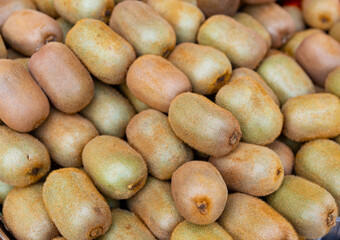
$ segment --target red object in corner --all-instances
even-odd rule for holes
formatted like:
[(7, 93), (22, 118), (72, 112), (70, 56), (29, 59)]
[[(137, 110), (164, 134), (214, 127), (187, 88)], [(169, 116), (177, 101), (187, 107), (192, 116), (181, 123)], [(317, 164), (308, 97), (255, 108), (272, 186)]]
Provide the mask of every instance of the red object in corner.
[(296, 6), (300, 8), (301, 8), (301, 0), (284, 0), (284, 1), (283, 5), (286, 6)]

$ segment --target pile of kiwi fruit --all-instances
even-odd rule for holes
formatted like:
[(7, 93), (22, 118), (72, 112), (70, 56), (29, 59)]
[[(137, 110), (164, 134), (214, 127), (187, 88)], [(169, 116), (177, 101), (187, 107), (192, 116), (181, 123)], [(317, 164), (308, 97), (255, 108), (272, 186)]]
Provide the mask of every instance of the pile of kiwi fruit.
[(336, 225), (340, 204), (340, 0), (142, 0), (0, 0), (0, 224), (0, 239), (9, 240), (242, 240), (304, 240), (323, 238)]

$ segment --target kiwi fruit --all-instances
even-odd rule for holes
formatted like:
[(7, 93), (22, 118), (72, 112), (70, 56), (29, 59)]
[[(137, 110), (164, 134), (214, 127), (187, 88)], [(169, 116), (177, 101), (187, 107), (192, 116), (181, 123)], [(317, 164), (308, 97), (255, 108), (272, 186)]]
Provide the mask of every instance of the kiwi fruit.
[(49, 154), (45, 146), (39, 141), (31, 135), (23, 133), (19, 133), (5, 126), (0, 126), (0, 146), (2, 146), (2, 151), (0, 151), (0, 180), (13, 186), (20, 187), (25, 187), (37, 182), (49, 172), (51, 163)]
[(199, 8), (204, 12), (205, 16), (209, 17), (211, 16), (220, 14), (232, 16), (236, 13), (240, 5), (240, 0), (196, 0), (196, 3)]
[(296, 51), (296, 58), (297, 62), (301, 65), (315, 83), (323, 88), (328, 75), (333, 69), (340, 65), (340, 45), (338, 42), (328, 35), (320, 32), (321, 33), (315, 33), (306, 38), (300, 45)]
[(63, 33), (63, 42), (65, 42), (66, 37), (67, 33), (71, 30), (74, 25), (63, 18), (61, 17), (60, 17), (56, 19), (57, 22), (61, 28)]
[(215, 222), (207, 225), (199, 225), (193, 224), (185, 220), (179, 224), (178, 224), (174, 230), (171, 235), (171, 240), (203, 240), (207, 239), (222, 240), (233, 240), (233, 239), (219, 224)]
[(50, 154), (52, 159), (62, 167), (82, 167), (82, 157), (81, 155), (84, 147), (90, 140), (98, 135), (97, 130), (91, 122), (78, 114), (71, 114), (73, 115), (66, 114), (54, 109), (52, 109), (50, 114), (46, 121), (39, 128), (34, 131), (34, 135), (45, 144)]
[(39, 11), (40, 11), (54, 18), (57, 18), (59, 16), (55, 9), (54, 4), (54, 0), (33, 0), (33, 1), (36, 5)]
[(57, 238), (53, 238), (53, 240), (67, 240), (63, 237), (55, 237)]
[(244, 8), (243, 11), (251, 15), (261, 23), (268, 31), (271, 35), (272, 39), (272, 48), (278, 48), (285, 44), (290, 37), (294, 34), (295, 30), (295, 24), (293, 19), (282, 7), (275, 3), (266, 3), (268, 4), (253, 5), (249, 5)]
[(298, 234), (308, 239), (315, 239), (320, 238), (327, 234), (332, 227), (336, 225), (336, 218), (338, 215), (338, 211), (336, 203), (332, 195), (323, 188), (318, 185), (300, 177), (291, 175), (285, 176), (284, 180), (280, 188), (274, 193), (267, 198), (267, 202), (277, 211), (285, 217), (294, 227)]
[(334, 39), (340, 43), (340, 21), (337, 21), (339, 22), (334, 23), (330, 29), (329, 31), (329, 35), (334, 38)]
[(331, 71), (327, 77), (325, 84), (325, 91), (333, 94), (339, 97), (340, 97), (340, 66)]
[(176, 135), (186, 143), (195, 149), (209, 155), (218, 157), (223, 156), (235, 149), (239, 142), (242, 134), (238, 120), (228, 111), (215, 104), (206, 97), (192, 93), (184, 93), (177, 96), (171, 103), (169, 111), (169, 121), (172, 128)]
[(16, 238), (18, 240), (41, 240), (52, 239), (60, 234), (59, 233), (56, 227), (49, 217), (44, 205), (42, 192), (43, 188), (43, 184), (36, 184), (25, 188), (14, 188), (7, 196), (3, 205), (3, 218), (6, 225), (11, 232)]
[(7, 50), (5, 44), (1, 35), (0, 33), (0, 59), (6, 59), (7, 57)]
[(294, 162), (295, 160), (293, 151), (284, 143), (278, 140), (275, 140), (274, 142), (266, 146), (276, 153), (279, 157), (281, 161), (284, 171), (284, 175), (291, 175), (293, 170)]
[(91, 240), (103, 235), (107, 232), (112, 222), (112, 219), (110, 209), (103, 196), (98, 191), (87, 174), (76, 168), (61, 168), (50, 173), (45, 182), (43, 188), (43, 196), (44, 204), (50, 217), (55, 224), (62, 235), (69, 240)]
[(184, 164), (175, 171), (171, 179), (171, 189), (177, 208), (180, 213), (188, 222), (200, 225), (210, 224), (216, 221), (222, 213), (223, 210), (227, 201), (228, 193), (227, 187), (219, 171), (210, 163), (202, 161), (191, 161)]
[(115, 199), (128, 199), (138, 192), (144, 185), (147, 177), (147, 166), (141, 155), (123, 140), (112, 136), (98, 136), (87, 143), (84, 148), (82, 155), (82, 159), (85, 170), (98, 188), (105, 196)]
[(210, 95), (216, 93), (229, 79), (232, 71), (232, 67), (230, 61), (223, 53), (218, 50), (208, 46), (204, 46), (192, 43), (183, 43), (176, 46), (176, 47), (169, 57), (168, 60), (187, 75), (192, 85), (193, 92), (198, 93), (204, 95)]
[(247, 27), (230, 17), (222, 15), (216, 15), (211, 17), (203, 23), (199, 31), (197, 40), (199, 44), (213, 47), (225, 53), (229, 60), (230, 60), (234, 67), (247, 67), (252, 69), (256, 68), (265, 56), (267, 49), (267, 45), (264, 39), (253, 30)]
[(294, 141), (303, 142), (320, 138), (330, 138), (335, 137), (340, 134), (340, 99), (334, 95), (327, 93), (317, 93), (296, 97), (288, 100), (282, 108), (282, 112), (284, 116), (285, 121), (284, 123), (283, 134)]
[(12, 48), (8, 48), (7, 51), (7, 59), (11, 59), (13, 60), (19, 58), (25, 58), (27, 57), (23, 55)]
[[(107, 23), (114, 7), (114, 0), (98, 0), (94, 1), (90, 0), (79, 0), (75, 1), (71, 0), (53, 0), (55, 9), (57, 13), (68, 21), (74, 24), (79, 20), (91, 18), (92, 19), (98, 19), (106, 23)], [(39, 4), (38, 7), (39, 9)]]
[(156, 110), (148, 109), (135, 116), (129, 123), (126, 130), (126, 133), (129, 144), (142, 155), (147, 165), (150, 174), (155, 177), (162, 180), (166, 180), (170, 179), (174, 171), (186, 162), (193, 159), (193, 151), (177, 137), (171, 128), (166, 115)]
[(12, 61), (14, 61), (18, 63), (24, 67), (28, 72), (29, 70), (29, 62), (30, 58), (17, 58)]
[(300, 148), (303, 144), (302, 142), (297, 142), (290, 139), (283, 135), (279, 135), (281, 136), (277, 139), (286, 145), (292, 150), (295, 155), (296, 153)]
[(150, 108), (148, 106), (137, 98), (136, 97), (129, 89), (126, 83), (122, 83), (124, 84), (119, 85), (119, 88), (124, 95), (130, 102), (134, 108), (138, 113)]
[[(110, 27), (132, 44), (135, 50), (138, 55), (152, 54), (167, 57), (174, 48), (176, 44), (176, 35), (174, 30), (170, 24), (148, 5), (146, 3), (138, 1), (124, 1), (115, 7), (110, 19)], [(146, 31), (149, 34), (145, 34)]]
[(75, 113), (86, 107), (90, 102), (94, 94), (94, 83), (89, 73), (76, 56), (66, 45), (56, 42), (52, 42), (45, 45), (32, 55), (29, 62), (29, 69), (31, 74), (56, 108), (61, 111), (70, 114)]
[(1, 205), (4, 201), (9, 192), (13, 189), (13, 186), (10, 185), (5, 183), (5, 182), (0, 181), (0, 203)]
[(102, 135), (110, 135), (118, 137), (124, 137), (126, 128), (129, 122), (136, 113), (133, 107), (127, 99), (120, 94), (117, 90), (110, 86), (104, 84), (98, 81), (95, 81), (95, 91), (94, 96), (90, 104), (85, 108), (81, 112), (81, 114), (91, 121)]
[(117, 208), (111, 211), (112, 215), (112, 219), (113, 221), (111, 226), (107, 233), (103, 236), (97, 239), (100, 240), (137, 240), (135, 239), (142, 240), (157, 240), (150, 231), (136, 214), (127, 210)]
[(197, 7), (191, 4), (182, 1), (170, 0), (147, 0), (147, 4), (150, 6), (167, 21), (171, 24), (176, 34), (177, 43), (188, 42), (196, 42), (196, 37), (200, 26), (204, 21), (205, 17), (201, 10)]
[(298, 96), (315, 93), (315, 89), (313, 83), (309, 77), (299, 65), (295, 60), (290, 57), (283, 54), (278, 54), (269, 57), (264, 60), (259, 67), (257, 71), (267, 83), (274, 91), (276, 95), (279, 99), (282, 105), (289, 99)]
[(136, 195), (131, 198), (127, 200), (128, 209), (136, 214), (140, 217), (157, 239), (164, 240), (169, 239), (171, 234), (173, 230), (178, 224), (184, 220), (178, 211), (171, 193), (171, 187), (169, 182), (159, 180), (150, 176), (149, 176), (145, 185)]
[(68, 33), (65, 40), (66, 45), (73, 51), (86, 67), (89, 71), (92, 74), (100, 80), (108, 84), (120, 84), (125, 82), (125, 77), (127, 70), (134, 60), (135, 60), (136, 56), (132, 46), (123, 38), (109, 28), (106, 24), (101, 21), (93, 19), (81, 19), (77, 23)]
[[(180, 0), (186, 2), (187, 2), (193, 5), (197, 6), (197, 0)], [(120, 1), (125, 1), (123, 0), (117, 0)]]
[(19, 52), (27, 56), (30, 56), (43, 46), (49, 42), (55, 42), (53, 41), (61, 42), (63, 39), (63, 34), (62, 30), (59, 25), (54, 19), (47, 15), (38, 11), (29, 9), (25, 9), (23, 10), (19, 10), (10, 15), (4, 24), (2, 30), (2, 34), (6, 42), (13, 48)]
[(306, 28), (302, 12), (298, 6), (291, 5), (288, 5), (283, 7), (283, 9), (291, 16), (294, 21), (295, 28), (295, 32), (301, 31), (305, 29)]
[(187, 76), (170, 62), (162, 57), (155, 55), (146, 55), (138, 58), (131, 66), (128, 71), (126, 80), (129, 90), (140, 100), (149, 106), (157, 110), (164, 112), (168, 112), (171, 101), (178, 95), (184, 92), (191, 91), (192, 87), (190, 82)]
[(327, 190), (335, 199), (337, 203), (338, 209), (340, 209), (340, 191), (339, 187), (340, 177), (340, 145), (333, 141), (326, 139), (320, 139), (311, 141), (303, 145), (296, 155), (296, 160), (294, 168), (296, 175), (300, 176), (314, 182)]

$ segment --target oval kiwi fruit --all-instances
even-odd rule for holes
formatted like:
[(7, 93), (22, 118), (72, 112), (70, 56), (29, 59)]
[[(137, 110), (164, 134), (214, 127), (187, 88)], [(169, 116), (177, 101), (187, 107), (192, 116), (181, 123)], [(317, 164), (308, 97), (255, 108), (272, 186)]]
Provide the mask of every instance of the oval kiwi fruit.
[(274, 142), (266, 146), (275, 152), (279, 157), (281, 161), (284, 171), (284, 175), (291, 175), (293, 170), (294, 162), (295, 160), (293, 151), (284, 143), (278, 140), (275, 140)]
[(149, 106), (148, 106), (137, 98), (136, 97), (129, 89), (126, 83), (124, 83), (120, 85), (119, 88), (124, 95), (130, 102), (133, 106), (134, 108), (138, 113), (143, 111), (149, 109)]
[(207, 154), (218, 157), (223, 156), (235, 149), (241, 138), (241, 130), (238, 120), (228, 111), (215, 104), (205, 97), (194, 93), (183, 93), (176, 97), (171, 103), (169, 111), (169, 122), (176, 135), (186, 143), (195, 149)]
[(0, 35), (0, 59), (6, 59), (7, 57), (7, 50), (1, 34)]
[(240, 5), (241, 0), (196, 0), (196, 3), (199, 8), (204, 12), (205, 16), (209, 17), (215, 15), (220, 14), (232, 16), (236, 13)]
[(54, 0), (33, 0), (33, 1), (36, 5), (39, 11), (40, 11), (54, 18), (57, 18), (59, 16), (57, 12), (56, 11), (54, 4)]
[(43, 188), (43, 184), (36, 184), (25, 188), (14, 188), (7, 196), (3, 205), (3, 218), (6, 225), (17, 240), (26, 240), (30, 239), (41, 240), (52, 239), (60, 234), (59, 233), (56, 227), (49, 217), (44, 205), (42, 192)]
[(184, 43), (176, 46), (176, 47), (169, 57), (168, 60), (187, 75), (192, 85), (193, 92), (198, 93), (204, 95), (210, 95), (216, 93), (229, 79), (232, 71), (232, 67), (230, 61), (223, 53), (218, 50), (208, 46), (204, 46), (192, 43)]
[(297, 6), (293, 5), (288, 5), (283, 7), (283, 9), (291, 16), (294, 21), (295, 28), (295, 32), (301, 31), (305, 29), (306, 27), (303, 16), (301, 9)]
[(0, 204), (4, 204), (3, 203), (5, 199), (8, 194), (14, 187), (4, 182), (0, 181)]
[(63, 33), (63, 42), (65, 42), (66, 37), (67, 33), (71, 30), (74, 25), (73, 24), (69, 22), (65, 19), (61, 17), (60, 17), (56, 19), (57, 22), (61, 28)]
[(32, 0), (2, 0), (0, 3), (0, 30), (1, 30), (3, 25), (9, 16), (14, 12), (18, 10), (25, 9), (36, 9), (36, 7)]
[(325, 88), (326, 92), (332, 93), (333, 94), (339, 97), (340, 97), (340, 66), (331, 71), (327, 77), (325, 84)]

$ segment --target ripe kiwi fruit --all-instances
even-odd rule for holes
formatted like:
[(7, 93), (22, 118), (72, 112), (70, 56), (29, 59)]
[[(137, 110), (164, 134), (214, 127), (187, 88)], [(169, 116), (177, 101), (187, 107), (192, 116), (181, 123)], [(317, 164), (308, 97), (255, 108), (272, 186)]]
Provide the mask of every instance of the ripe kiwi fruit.
[(118, 208), (111, 211), (112, 215), (112, 223), (110, 228), (106, 234), (98, 239), (99, 240), (153, 240), (157, 240), (156, 239), (142, 221), (135, 213), (125, 210)]
[(193, 92), (198, 93), (204, 95), (210, 95), (216, 93), (229, 79), (232, 71), (232, 67), (230, 62), (228, 58), (222, 52), (218, 50), (208, 46), (204, 46), (192, 43), (183, 43), (176, 46), (176, 47), (169, 57), (168, 60), (187, 75), (192, 85)]
[(144, 185), (147, 177), (147, 166), (141, 155), (126, 142), (119, 138), (111, 136), (97, 136), (86, 144), (82, 153), (82, 159), (85, 170), (98, 188), (104, 195), (116, 199), (128, 199), (138, 192)]
[(7, 50), (5, 44), (1, 35), (0, 33), (0, 59), (6, 59), (7, 57)]
[[(115, 7), (110, 19), (110, 27), (132, 44), (135, 50), (138, 55), (153, 54), (167, 57), (174, 48), (176, 44), (176, 36), (175, 32), (170, 24), (148, 5), (146, 3), (138, 1), (124, 1)], [(149, 34), (145, 34), (146, 31)]]
[(240, 5), (240, 0), (196, 0), (197, 6), (204, 12), (205, 16), (209, 17), (215, 15), (220, 14), (232, 16), (236, 13)]
[(241, 131), (239, 123), (235, 117), (228, 111), (215, 104), (206, 97), (192, 93), (183, 93), (176, 97), (171, 103), (169, 111), (169, 122), (176, 135), (186, 143), (195, 149), (207, 154), (218, 157), (223, 156), (235, 149), (241, 138)]
[(150, 176), (149, 176), (145, 185), (136, 195), (131, 198), (127, 200), (128, 209), (136, 214), (140, 217), (157, 239), (164, 240), (169, 239), (171, 234), (173, 230), (178, 224), (184, 220), (178, 211), (171, 193), (171, 187), (169, 182), (159, 180)]
[(61, 17), (60, 17), (56, 19), (57, 22), (61, 28), (63, 33), (63, 42), (65, 42), (66, 36), (67, 34), (71, 29), (74, 25), (63, 18)]
[(36, 5), (39, 11), (40, 11), (54, 18), (57, 18), (59, 16), (55, 9), (54, 2), (54, 0), (33, 0), (33, 1)]
[(296, 97), (288, 100), (282, 108), (282, 112), (285, 120), (284, 125), (283, 134), (294, 141), (303, 142), (320, 138), (330, 138), (335, 137), (340, 134), (340, 99), (334, 95), (327, 93), (317, 93)]
[(340, 97), (340, 66), (331, 71), (327, 77), (325, 84), (325, 88), (326, 92), (332, 93), (333, 94), (339, 97)]
[(233, 239), (218, 223), (214, 222), (210, 224), (206, 225), (199, 225), (193, 224), (185, 220), (184, 221), (177, 225), (171, 235), (171, 240), (202, 240), (206, 239), (221, 240), (233, 240)]
[(283, 7), (283, 9), (291, 16), (294, 21), (295, 28), (295, 32), (301, 31), (305, 29), (306, 27), (303, 16), (302, 12), (298, 6), (292, 5), (288, 5)]
[(225, 156), (217, 158), (210, 157), (209, 162), (213, 164), (218, 169), (227, 185), (232, 190), (245, 193), (255, 196), (265, 196), (271, 194), (280, 187), (284, 176), (284, 171), (278, 155), (273, 151), (266, 147), (260, 146), (254, 144), (240, 143), (234, 151)]
[(336, 225), (336, 218), (338, 215), (338, 211), (336, 203), (332, 195), (323, 188), (303, 178), (291, 175), (285, 176), (284, 180), (280, 188), (274, 193), (267, 198), (267, 202), (277, 211), (285, 217), (294, 227), (298, 234), (308, 239), (313, 239), (320, 238), (327, 234), (332, 227)]
[(329, 31), (329, 35), (335, 39), (336, 41), (340, 42), (340, 21), (339, 21), (335, 23), (334, 23), (330, 29)]
[(110, 86), (102, 83), (98, 81), (95, 81), (95, 91), (94, 96), (90, 104), (85, 108), (81, 112), (81, 114), (91, 121), (96, 127), (101, 134), (106, 135), (110, 135), (118, 137), (124, 137), (127, 124), (135, 114), (135, 110), (127, 99), (120, 94), (117, 90)]
[(100, 80), (108, 84), (120, 84), (125, 82), (125, 77), (127, 70), (134, 60), (135, 60), (136, 56), (132, 46), (123, 38), (109, 28), (106, 24), (101, 21), (93, 19), (81, 19), (77, 23), (68, 33), (65, 40), (66, 45), (73, 51), (86, 67), (89, 71), (92, 74)]
[(183, 217), (189, 222), (200, 225), (210, 224), (216, 221), (222, 213), (223, 210), (227, 201), (228, 193), (227, 187), (219, 171), (210, 163), (202, 161), (191, 161), (184, 164), (175, 171), (171, 179), (171, 190), (178, 210)]
[(3, 205), (3, 218), (6, 225), (17, 240), (27, 240), (29, 239), (40, 240), (52, 239), (60, 234), (59, 233), (56, 227), (49, 217), (44, 205), (42, 192), (43, 190), (43, 184), (39, 183), (25, 188), (14, 188), (7, 196)]
[(291, 175), (293, 170), (294, 162), (295, 160), (293, 151), (284, 143), (278, 140), (275, 140), (274, 142), (266, 146), (275, 152), (279, 157), (281, 161), (284, 171), (284, 175)]
[(62, 167), (82, 167), (82, 157), (81, 155), (84, 147), (90, 140), (98, 135), (98, 133), (94, 125), (88, 120), (78, 114), (71, 114), (73, 115), (66, 114), (54, 109), (52, 109), (50, 114), (46, 121), (39, 128), (34, 131), (34, 135), (45, 144), (50, 154), (52, 159)]
[(0, 203), (1, 205), (4, 201), (9, 192), (13, 189), (13, 186), (10, 185), (4, 182), (0, 181)]
[(24, 67), (28, 72), (29, 70), (29, 62), (30, 58), (17, 58), (13, 60), (18, 63)]
[(230, 17), (222, 15), (216, 15), (209, 18), (201, 27), (198, 34), (198, 43), (216, 48), (226, 54), (226, 55), (233, 65), (235, 67), (247, 67), (252, 69), (256, 68), (265, 56), (267, 49), (267, 45), (264, 39), (253, 30), (247, 27)]
[(134, 108), (138, 113), (150, 108), (148, 106), (137, 98), (136, 97), (129, 89), (126, 83), (122, 83), (124, 84), (119, 85), (119, 88), (124, 95), (130, 102), (133, 106)]
[(60, 111), (70, 114), (75, 113), (86, 107), (90, 102), (94, 94), (94, 83), (89, 73), (76, 56), (66, 45), (56, 42), (52, 42), (45, 45), (32, 55), (29, 62), (29, 68), (30, 72), (44, 92), (45, 92), (53, 105)]
[(190, 82), (187, 76), (170, 62), (162, 57), (155, 55), (146, 55), (138, 58), (131, 66), (128, 71), (126, 80), (129, 90), (140, 100), (149, 106), (157, 110), (164, 112), (168, 112), (171, 101), (178, 95), (184, 92), (191, 91), (192, 87)]
[(40, 48), (49, 42), (55, 42), (53, 41), (61, 42), (63, 39), (63, 34), (62, 30), (59, 25), (54, 19), (47, 15), (38, 11), (29, 9), (25, 9), (23, 10), (19, 10), (10, 15), (4, 24), (2, 30), (2, 34), (6, 42), (13, 48), (19, 52), (27, 56), (30, 56)]
[(339, 187), (340, 177), (340, 145), (333, 141), (326, 139), (318, 139), (304, 144), (298, 152), (296, 156), (296, 160), (294, 168), (296, 175), (300, 176), (314, 182), (329, 191), (335, 199), (337, 203), (339, 210), (340, 208), (340, 191)]

